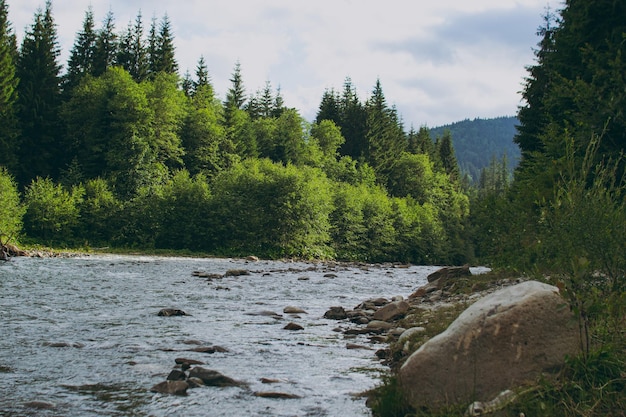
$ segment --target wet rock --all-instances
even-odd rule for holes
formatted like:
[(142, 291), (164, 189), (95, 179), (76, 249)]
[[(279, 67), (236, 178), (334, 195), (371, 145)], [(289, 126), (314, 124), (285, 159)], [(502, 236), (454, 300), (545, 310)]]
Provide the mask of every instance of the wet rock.
[(267, 398), (280, 399), (296, 399), (301, 398), (300, 396), (293, 394), (281, 392), (268, 391), (270, 392), (254, 392), (253, 395), (257, 397)]
[(297, 331), (304, 330), (304, 326), (303, 328), (302, 326), (292, 322), (288, 323), (283, 329), (293, 331)]
[(44, 342), (43, 345), (48, 347), (59, 348), (83, 348), (85, 345), (81, 343), (75, 342)]
[(246, 384), (235, 380), (216, 371), (197, 366), (191, 369), (189, 373), (189, 378), (197, 378), (201, 380), (204, 385), (209, 386), (227, 387), (234, 386), (242, 386)]
[(267, 310), (263, 310), (261, 311), (244, 313), (247, 315), (254, 316), (261, 316), (274, 317), (274, 318), (278, 317), (282, 318), (283, 317), (279, 314), (273, 311)]
[(293, 306), (288, 306), (283, 309), (283, 313), (288, 314), (306, 314), (308, 313), (304, 310), (300, 308)]
[(342, 320), (347, 318), (348, 316), (344, 308), (340, 306), (333, 306), (324, 314), (324, 318), (328, 319), (337, 320)]
[(325, 278), (329, 278), (333, 279), (338, 277), (339, 276), (333, 273), (327, 273), (322, 276)]
[(167, 380), (153, 386), (150, 391), (153, 392), (163, 394), (184, 396), (187, 395), (187, 391), (190, 385), (185, 381), (173, 381)]
[(271, 384), (285, 382), (284, 380), (273, 378), (260, 378), (260, 382), (264, 384)]
[(166, 309), (162, 309), (158, 312), (158, 316), (166, 317), (177, 316), (185, 316), (187, 315), (183, 310), (171, 308), (164, 308)]
[(203, 362), (198, 360), (186, 358), (176, 358), (175, 361), (175, 363), (180, 365), (184, 364), (193, 365), (201, 365), (205, 363)]
[(228, 270), (224, 275), (224, 277), (233, 277), (251, 275), (251, 274), (248, 270), (240, 269), (230, 269), (232, 270)]
[(356, 344), (351, 343), (347, 343), (346, 346), (347, 349), (352, 350), (360, 350), (358, 349), (367, 350), (372, 350), (372, 348), (367, 346)]
[(44, 401), (30, 401), (23, 404), (24, 408), (28, 408), (40, 410), (48, 410), (56, 408), (56, 404)]
[(166, 379), (166, 380), (171, 381), (182, 381), (186, 380), (186, 375), (183, 371), (175, 369), (169, 373), (169, 374)]
[(252, 255), (245, 257), (246, 261), (253, 262), (258, 262), (259, 260), (260, 259), (256, 256)]
[(198, 378), (194, 377), (190, 377), (186, 379), (187, 384), (188, 382), (189, 388), (198, 388), (204, 386), (204, 384), (202, 380)]
[(229, 352), (229, 350), (223, 347), (215, 345), (216, 346), (202, 346), (190, 349), (187, 350), (195, 352), (212, 354), (217, 353), (224, 353)]
[(297, 280), (300, 281), (309, 281), (310, 279), (310, 278), (306, 276), (301, 276), (303, 277), (298, 277)]

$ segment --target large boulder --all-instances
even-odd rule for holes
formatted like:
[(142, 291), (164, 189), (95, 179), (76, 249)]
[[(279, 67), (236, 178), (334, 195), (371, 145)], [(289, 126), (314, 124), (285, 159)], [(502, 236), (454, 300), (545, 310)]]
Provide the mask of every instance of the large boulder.
[(489, 401), (503, 391), (537, 379), (541, 374), (556, 370), (563, 364), (566, 355), (574, 355), (579, 352), (580, 344), (577, 320), (556, 287), (534, 281), (529, 281), (517, 285), (504, 288), (479, 300), (462, 313), (445, 331), (427, 342), (409, 357), (399, 371), (400, 382), (411, 405), (417, 408), (426, 407), (433, 408), (449, 403), (469, 403), (473, 401)]

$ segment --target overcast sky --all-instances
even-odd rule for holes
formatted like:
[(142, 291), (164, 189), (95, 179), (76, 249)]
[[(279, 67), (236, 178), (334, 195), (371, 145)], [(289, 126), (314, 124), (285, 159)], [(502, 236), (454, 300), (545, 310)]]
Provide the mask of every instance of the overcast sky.
[[(98, 29), (109, 10), (113, 11), (117, 32), (123, 32), (141, 11), (146, 34), (154, 16), (159, 20), (167, 13), (175, 35), (176, 55), (182, 75), (187, 69), (193, 74), (199, 57), (204, 55), (214, 87), (221, 99), (225, 96), (235, 63), (239, 60), (246, 91), (251, 94), (264, 87), (267, 80), (275, 88), (280, 87), (287, 106), (297, 108), (308, 121), (314, 119), (324, 90), (332, 88), (341, 91), (345, 78), (350, 77), (362, 101), (368, 98), (378, 77), (388, 103), (397, 107), (406, 127), (437, 126), (469, 118), (488, 118), (515, 114), (520, 103), (519, 92), (526, 74), (525, 67), (533, 63), (533, 50), (538, 40), (536, 33), (546, 7), (559, 8), (562, 3), (553, 0), (331, 0), (53, 0), (53, 14), (57, 27), (64, 66), (77, 33), (81, 30), (86, 10), (92, 5)], [(20, 42), (37, 9), (45, 7), (45, 0), (7, 0), (10, 20)]]

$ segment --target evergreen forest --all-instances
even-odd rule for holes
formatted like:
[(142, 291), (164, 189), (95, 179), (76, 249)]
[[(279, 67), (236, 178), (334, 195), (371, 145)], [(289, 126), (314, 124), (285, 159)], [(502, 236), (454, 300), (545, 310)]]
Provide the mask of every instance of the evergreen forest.
[(486, 119), (477, 118), (472, 120), (468, 119), (442, 126), (431, 128), (430, 133), (435, 140), (445, 135), (448, 130), (452, 137), (452, 141), (457, 157), (459, 167), (462, 176), (466, 176), (469, 183), (477, 187), (482, 175), (483, 184), (486, 172), (485, 168), (493, 164), (494, 159), (498, 162), (506, 165), (506, 170), (511, 177), (520, 159), (520, 150), (514, 139), (517, 132), (516, 127), (520, 122), (514, 116)]
[(199, 55), (194, 73), (179, 74), (171, 23), (166, 16), (145, 25), (141, 14), (120, 30), (111, 10), (98, 25), (91, 9), (85, 11), (82, 29), (77, 33), (66, 65), (61, 65), (52, 0), (37, 12), (18, 46), (6, 3), (0, 0), (0, 68), (1, 102), (0, 165), (3, 184), (1, 239), (63, 247), (86, 248), (110, 247), (143, 249), (184, 250), (214, 255), (317, 258), (371, 261), (394, 260), (419, 263), (464, 263), (472, 256), (466, 234), (470, 200), (463, 189), (450, 134), (434, 143), (427, 128), (406, 132), (396, 108), (388, 104), (380, 80), (374, 80), (370, 97), (360, 99), (348, 76), (341, 91), (322, 91), (316, 120), (306, 121), (295, 108), (290, 108), (269, 81), (254, 93), (246, 90), (242, 65), (234, 63), (230, 87), (222, 99), (215, 93), (206, 60)]

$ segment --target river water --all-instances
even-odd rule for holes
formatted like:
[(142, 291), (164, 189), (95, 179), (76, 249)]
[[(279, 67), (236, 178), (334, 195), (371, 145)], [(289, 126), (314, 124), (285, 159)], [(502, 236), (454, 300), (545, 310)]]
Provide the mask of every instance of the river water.
[[(73, 258), (15, 258), (0, 265), (0, 416), (339, 416), (346, 417), (371, 415), (362, 396), (354, 395), (378, 385), (383, 368), (374, 353), (382, 345), (371, 345), (365, 335), (348, 340), (336, 327), (351, 328), (352, 324), (324, 319), (323, 315), (332, 305), (352, 308), (368, 298), (406, 296), (426, 282), (426, 275), (438, 268), (430, 266), (397, 267), (376, 265), (364, 266), (316, 263), (132, 256), (97, 255)], [(151, 393), (149, 388), (167, 378), (177, 356), (205, 361), (204, 366), (246, 383), (247, 387), (203, 387), (189, 390), (186, 398)], [(221, 274), (234, 269), (247, 269), (251, 275), (233, 276), (211, 281), (193, 275), (193, 271)], [(273, 391), (300, 396), (293, 399), (260, 398), (253, 394), (260, 391)], [(195, 346), (224, 346), (228, 351), (211, 354), (188, 351)], [(190, 315), (180, 317), (161, 317), (157, 314), (161, 308), (178, 308)], [(282, 312), (286, 306), (296, 306), (307, 311), (296, 318)], [(305, 327), (300, 331), (289, 331), (282, 328), (291, 321)], [(372, 349), (346, 349), (347, 343), (362, 344)], [(281, 314), (282, 319), (259, 314), (267, 310)], [(273, 384), (262, 384), (261, 378), (280, 380)]]

